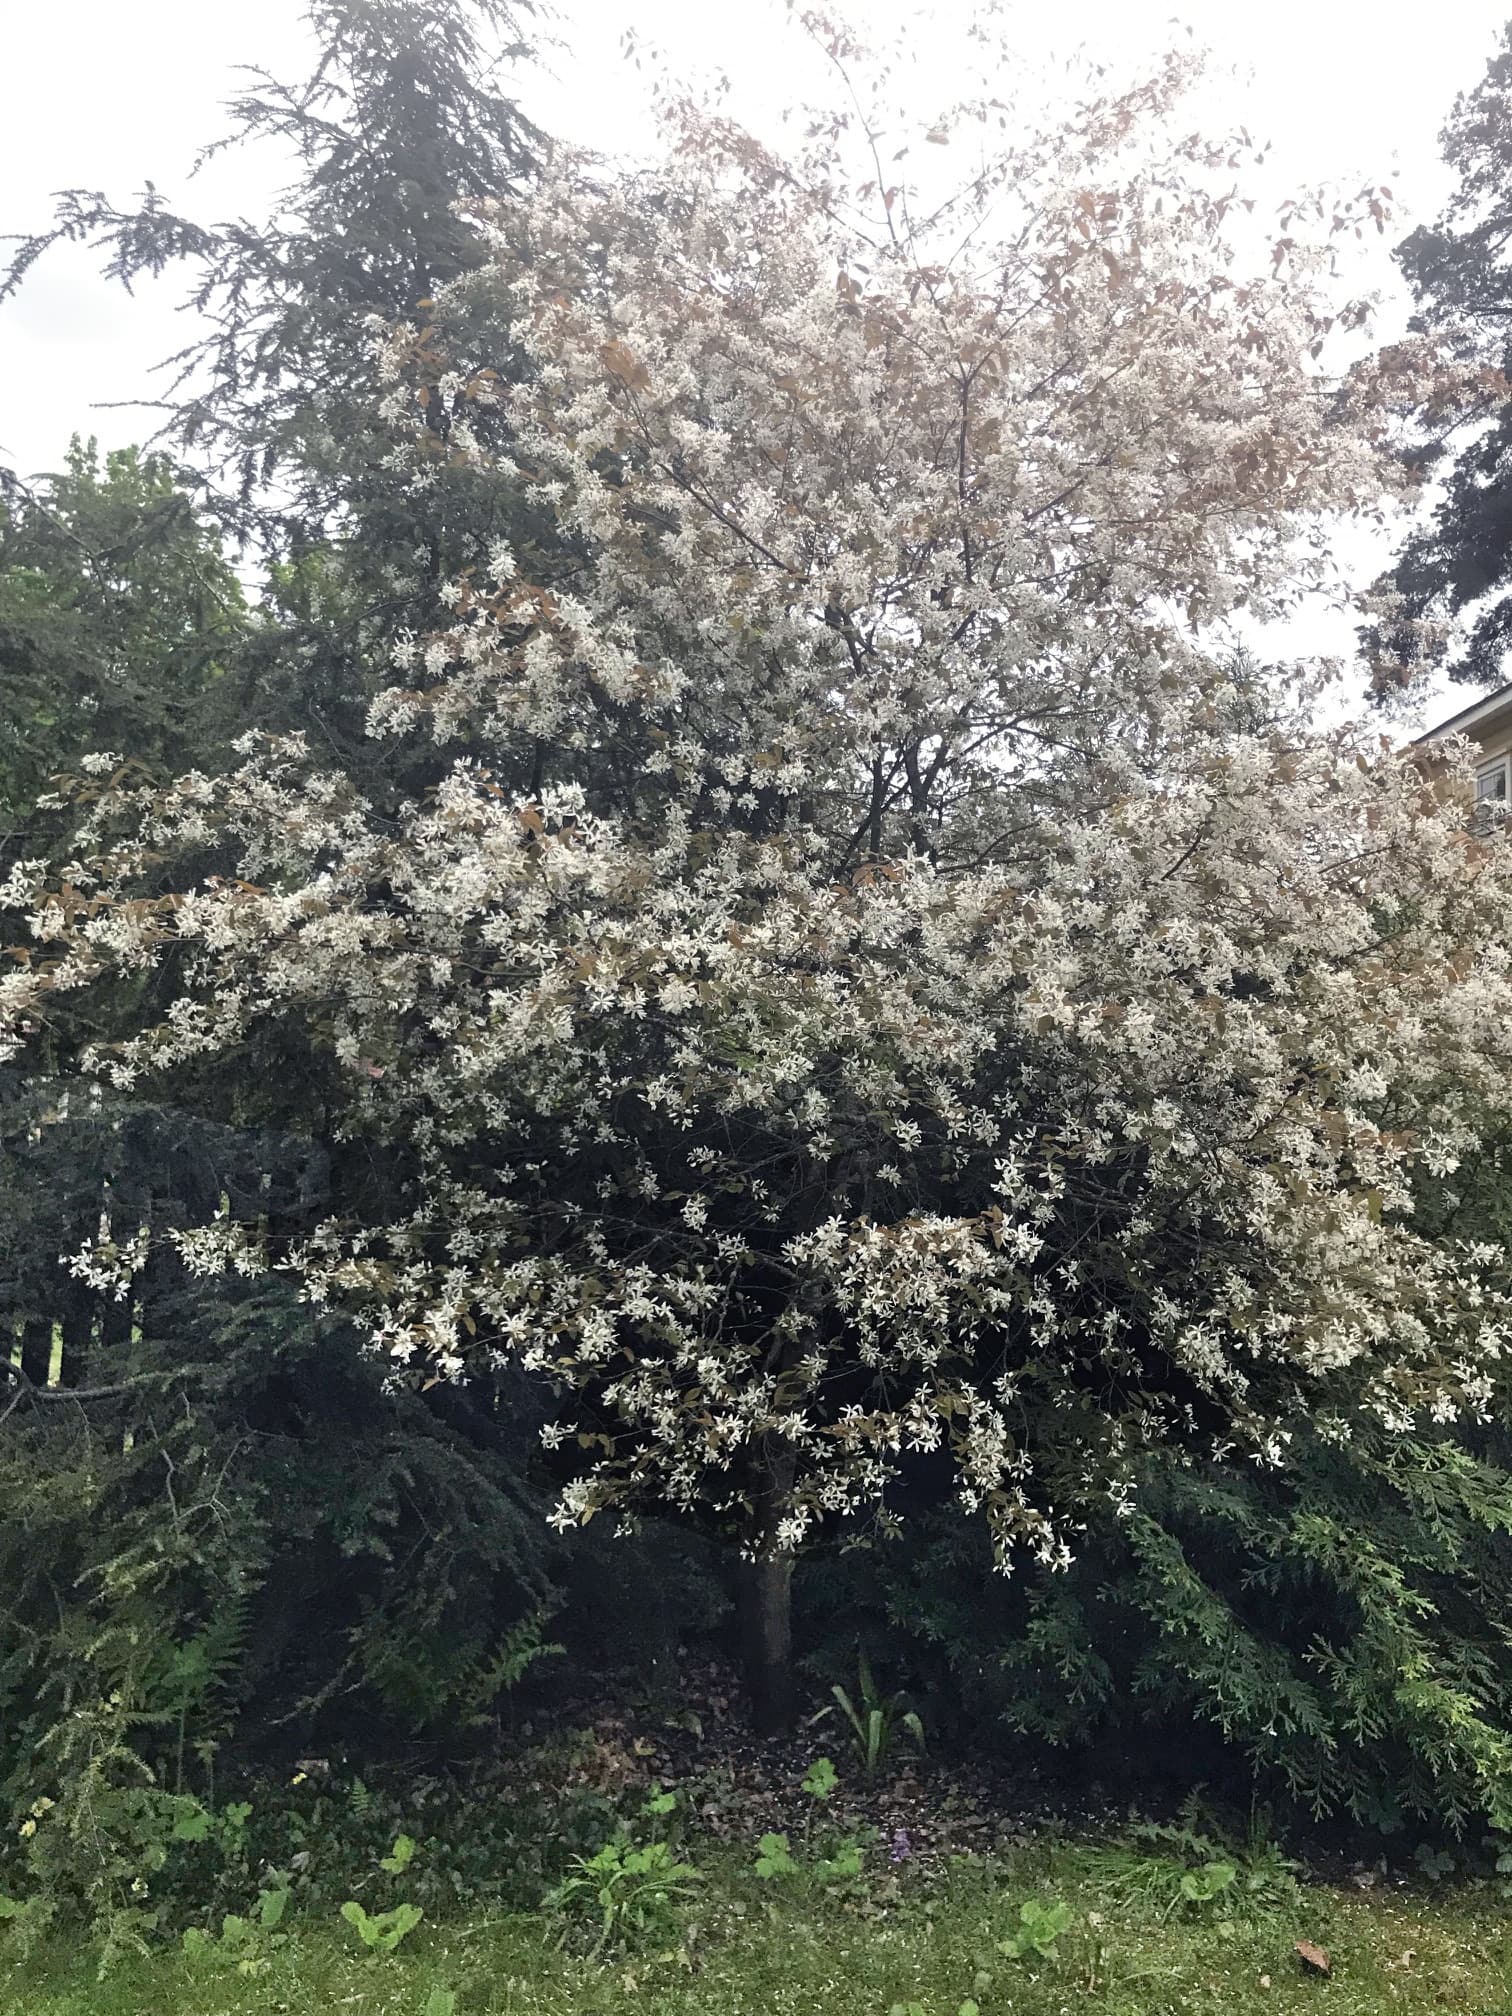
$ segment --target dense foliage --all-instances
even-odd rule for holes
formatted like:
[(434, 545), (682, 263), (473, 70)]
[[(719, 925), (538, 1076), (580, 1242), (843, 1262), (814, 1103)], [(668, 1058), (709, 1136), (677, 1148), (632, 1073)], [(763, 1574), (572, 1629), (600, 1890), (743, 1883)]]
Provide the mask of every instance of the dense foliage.
[(1508, 400), (1507, 318), (1512, 295), (1508, 248), (1512, 225), (1512, 34), (1508, 29), (1480, 81), (1457, 100), (1442, 136), (1444, 156), (1459, 181), (1442, 217), (1413, 231), (1398, 248), (1398, 261), (1418, 303), (1417, 328), (1431, 328), (1458, 361), (1461, 396), (1449, 409), (1429, 412), (1403, 450), (1408, 459), (1442, 483), (1431, 509), (1404, 543), (1393, 570), (1381, 584), (1377, 618), (1366, 640), (1373, 684), (1384, 697), (1410, 685), (1427, 664), (1446, 663), (1452, 679), (1475, 685), (1503, 684), (1512, 618), (1509, 561), (1512, 545), (1512, 404)]
[[(330, 1191), (319, 1090), (270, 1045), (194, 1119), (188, 1100), (78, 1099), (47, 1068), (6, 1071), (0, 1084), (0, 1322), (14, 1343), (0, 1415), (0, 1541), (8, 1597), (0, 1623), (0, 1785), (12, 1816), (55, 1794), (50, 1825), (25, 1836), (31, 1878), (60, 1899), (122, 1909), (172, 1796), (220, 1783), (219, 1750), (273, 1755), (334, 1733), (386, 1744), (442, 1725), (477, 1734), (568, 1573), (527, 1480), (539, 1412), (499, 1381), (428, 1394), (392, 1390), (349, 1329), (316, 1323), (289, 1290), (187, 1283), (176, 1270), (150, 1270), (127, 1297), (101, 1296), (63, 1262), (113, 1212), (159, 1228), (193, 1222), (224, 1197), (285, 1226), (305, 1222)], [(314, 7), (317, 69), (295, 87), (261, 75), (234, 102), (231, 141), (265, 141), (292, 153), (296, 178), (268, 222), (202, 226), (151, 197), (140, 211), (79, 192), (65, 199), (57, 230), (96, 241), (119, 279), (184, 264), (209, 337), (183, 356), (161, 451), (107, 456), (76, 447), (56, 478), (7, 482), (0, 525), (0, 821), (6, 865), (63, 846), (64, 818), (36, 800), (89, 747), (120, 746), (138, 778), (221, 762), (249, 721), (308, 728), (337, 759), (355, 753), (370, 673), (394, 628), (432, 607), (436, 576), (520, 521), (496, 488), (480, 502), (455, 470), (423, 489), (385, 465), (362, 318), (395, 316), (483, 252), (452, 206), (458, 193), (496, 194), (528, 168), (532, 131), (490, 77), (487, 44), (517, 34), (506, 9), (350, 3)], [(20, 242), (14, 278), (47, 249), (47, 230)], [(263, 577), (247, 598), (222, 539)], [(379, 796), (404, 787), (381, 763), (366, 778)]]
[(32, 485), (0, 477), (0, 672), (6, 704), (0, 727), (0, 844), (7, 858), (38, 851), (38, 833), (21, 831), (53, 777), (99, 746), (128, 745), (137, 760), (161, 772), (178, 770), (204, 751), (204, 705), (244, 635), (248, 618), (241, 586), (223, 554), (218, 533), (197, 515), (168, 458), (125, 450), (101, 458), (95, 445), (73, 441), (63, 472)]
[[(973, 136), (981, 163), (950, 196), (876, 180), (881, 113), (857, 91), (788, 159), (695, 107), (668, 104), (669, 159), (632, 176), (543, 143), (482, 75), (479, 36), (499, 11), (322, 0), (314, 80), (238, 100), (238, 130), (295, 142), (301, 177), (263, 232), (68, 197), (58, 230), (102, 239), (121, 278), (186, 257), (218, 332), (187, 364), (171, 440), (197, 467), (83, 453), (0, 520), (0, 648), (18, 669), (0, 776), (19, 825), (0, 874), (0, 1202), (11, 1247), (0, 1412), (0, 1781), (38, 1890), (129, 1912), (144, 1853), (231, 1769), (317, 1742), (478, 1744), (552, 1634), (578, 1680), (724, 1626), (724, 1593), (695, 1550), (717, 1539), (745, 1589), (751, 1687), (773, 1723), (791, 1714), (793, 1577), (812, 1670), (840, 1677), (858, 1635), (965, 1740), (1109, 1744), (1202, 1725), (1183, 1770), (1238, 1768), (1299, 1811), (1505, 1825), (1512, 1806), (1506, 1235), (1497, 1158), (1512, 1115), (1512, 863), (1502, 832), (1466, 829), (1458, 786), (1349, 731), (1315, 730), (1316, 676), (1234, 653), (1227, 619), (1277, 613), (1327, 572), (1324, 527), (1398, 489), (1397, 413), (1447, 380), (1429, 341), (1335, 371), (1329, 221), (1300, 205), (1248, 274), (1228, 240), (1241, 150), (1184, 132), (1182, 59), (1051, 124), (970, 104), (923, 123), (932, 162)], [(604, 1556), (593, 1516), (653, 1522)], [(245, 605), (221, 533), (266, 571)], [(860, 55), (820, 29), (845, 76)]]

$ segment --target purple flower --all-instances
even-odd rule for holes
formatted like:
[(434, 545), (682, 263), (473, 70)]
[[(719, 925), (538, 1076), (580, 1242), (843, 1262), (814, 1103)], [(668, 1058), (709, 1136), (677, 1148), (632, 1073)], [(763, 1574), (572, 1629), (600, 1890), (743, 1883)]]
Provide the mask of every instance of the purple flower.
[(899, 1827), (894, 1830), (891, 1838), (890, 1853), (890, 1860), (893, 1865), (897, 1865), (908, 1859), (912, 1853), (912, 1846), (907, 1828)]

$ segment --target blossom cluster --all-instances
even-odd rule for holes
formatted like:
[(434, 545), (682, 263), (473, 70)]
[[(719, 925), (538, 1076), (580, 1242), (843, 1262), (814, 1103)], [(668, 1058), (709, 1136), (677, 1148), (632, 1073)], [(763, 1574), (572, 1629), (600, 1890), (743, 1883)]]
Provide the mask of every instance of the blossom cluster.
[[(1301, 1409), (1344, 1436), (1362, 1407), (1392, 1428), (1485, 1414), (1508, 1339), (1505, 1256), (1427, 1237), (1415, 1201), (1512, 1110), (1512, 863), (1502, 835), (1466, 828), (1452, 771), (1431, 777), (1370, 739), (1308, 731), (1309, 672), (1235, 662), (1214, 629), (1237, 610), (1274, 611), (1325, 567), (1321, 514), (1374, 507), (1393, 482), (1376, 376), (1330, 384), (1315, 355), (1329, 321), (1319, 263), (1295, 244), (1252, 281), (1235, 281), (1206, 159), (1160, 140), (1173, 77), (1005, 151), (933, 237), (879, 189), (880, 233), (856, 222), (863, 198), (691, 115), (668, 167), (609, 185), (572, 157), (489, 219), (498, 265), (380, 344), (399, 454), (433, 454), (440, 406), (448, 445), (557, 516), (571, 560), (535, 581), (506, 549), (448, 592), (449, 626), (401, 644), (373, 733), (440, 744), (435, 789), (394, 818), (293, 739), (246, 742), (234, 772), (153, 787), (103, 769), (68, 869), (21, 864), (0, 895), (30, 931), (0, 989), (0, 1042), (16, 1048), (103, 977), (156, 973), (168, 997), (83, 1047), (77, 1066), (123, 1090), (198, 1082), (271, 1033), (339, 1086), (335, 1136), (380, 1147), (389, 1187), (294, 1233), (222, 1218), (172, 1235), (191, 1271), (286, 1269), (408, 1376), (520, 1363), (565, 1396), (548, 1438), (579, 1455), (559, 1516), (645, 1499), (730, 1520), (754, 1546), (790, 1552), (824, 1522), (890, 1508), (899, 1479), (943, 1466), (1001, 1546), (1062, 1565), (1092, 1503), (1125, 1508), (1138, 1452), (1156, 1438), (1203, 1455), (1276, 1464)], [(500, 369), (462, 369), (445, 354), (449, 320), (477, 326), (480, 301), (498, 302)], [(163, 861), (211, 854), (220, 868), (163, 894)], [(146, 1257), (126, 1238), (79, 1261), (100, 1276)], [(478, 406), (506, 416), (507, 450), (469, 427)]]

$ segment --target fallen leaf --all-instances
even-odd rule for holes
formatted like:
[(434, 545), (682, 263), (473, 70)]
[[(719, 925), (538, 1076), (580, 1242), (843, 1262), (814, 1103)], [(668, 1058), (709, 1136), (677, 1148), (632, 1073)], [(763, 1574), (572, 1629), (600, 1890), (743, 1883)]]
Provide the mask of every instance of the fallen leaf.
[(1295, 1950), (1305, 1969), (1326, 1977), (1331, 1975), (1331, 1963), (1329, 1954), (1314, 1942), (1301, 1940), (1295, 1943)]

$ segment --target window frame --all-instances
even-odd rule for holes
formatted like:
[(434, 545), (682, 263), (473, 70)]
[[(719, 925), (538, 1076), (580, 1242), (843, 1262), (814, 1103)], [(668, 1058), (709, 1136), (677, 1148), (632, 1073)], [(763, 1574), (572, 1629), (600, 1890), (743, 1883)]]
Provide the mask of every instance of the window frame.
[[(1500, 806), (1512, 811), (1512, 751), (1508, 751), (1477, 765), (1475, 775), (1475, 803), (1478, 811), (1490, 806)], [(1502, 785), (1499, 792), (1483, 790), (1484, 781), (1498, 777)]]

